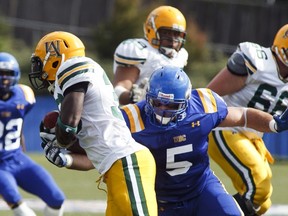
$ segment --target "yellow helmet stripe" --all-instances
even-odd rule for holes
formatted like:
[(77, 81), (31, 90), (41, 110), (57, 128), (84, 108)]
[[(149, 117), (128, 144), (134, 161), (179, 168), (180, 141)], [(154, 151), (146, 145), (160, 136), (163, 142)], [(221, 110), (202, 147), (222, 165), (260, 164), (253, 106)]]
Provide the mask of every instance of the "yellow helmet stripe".
[(140, 111), (137, 105), (133, 104), (131, 104), (121, 107), (126, 113), (128, 117), (130, 124), (130, 129), (131, 133), (139, 132), (145, 128), (140, 113)]
[(210, 113), (217, 112), (217, 106), (215, 98), (213, 95), (211, 90), (206, 88), (199, 88), (201, 89), (197, 89), (198, 94), (201, 100), (205, 113)]

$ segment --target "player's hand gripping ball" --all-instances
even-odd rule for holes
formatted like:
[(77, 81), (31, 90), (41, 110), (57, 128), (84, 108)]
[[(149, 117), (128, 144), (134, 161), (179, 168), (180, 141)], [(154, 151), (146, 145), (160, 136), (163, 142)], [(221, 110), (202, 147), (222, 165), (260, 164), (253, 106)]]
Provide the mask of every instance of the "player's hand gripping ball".
[(55, 134), (55, 125), (56, 127), (57, 120), (59, 116), (59, 112), (58, 110), (54, 110), (49, 112), (44, 116), (43, 123), (44, 129), (48, 129), (51, 131), (49, 132), (54, 132)]
[(57, 119), (59, 115), (59, 111), (58, 110), (54, 110), (49, 112), (44, 116), (44, 117), (40, 124), (40, 137), (42, 140), (41, 147), (44, 149), (48, 142), (54, 141), (56, 140), (55, 131), (57, 120)]

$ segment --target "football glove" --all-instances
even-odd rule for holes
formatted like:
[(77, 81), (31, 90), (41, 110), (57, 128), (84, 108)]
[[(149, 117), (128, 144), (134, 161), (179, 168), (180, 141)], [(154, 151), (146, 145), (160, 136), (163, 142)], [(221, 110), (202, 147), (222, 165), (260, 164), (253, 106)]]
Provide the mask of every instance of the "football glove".
[(48, 142), (55, 141), (56, 139), (55, 131), (55, 127), (51, 129), (45, 128), (44, 125), (43, 121), (41, 121), (40, 126), (40, 137), (42, 141), (41, 145), (44, 150), (44, 146), (47, 145)]
[(148, 78), (144, 78), (139, 85), (135, 84), (134, 83), (132, 87), (130, 100), (132, 103), (136, 103), (144, 99), (145, 99), (146, 91), (146, 90), (148, 86)]
[(59, 167), (66, 167), (67, 165), (67, 159), (66, 155), (62, 152), (63, 149), (59, 147), (54, 145), (53, 142), (54, 141), (50, 141), (45, 144), (47, 145), (42, 145), (42, 146), (44, 150), (45, 156), (49, 162), (50, 162), (55, 165)]
[(278, 132), (285, 131), (283, 130), (288, 130), (288, 109), (286, 109), (280, 116), (278, 115), (274, 115), (273, 118), (275, 121), (274, 129)]

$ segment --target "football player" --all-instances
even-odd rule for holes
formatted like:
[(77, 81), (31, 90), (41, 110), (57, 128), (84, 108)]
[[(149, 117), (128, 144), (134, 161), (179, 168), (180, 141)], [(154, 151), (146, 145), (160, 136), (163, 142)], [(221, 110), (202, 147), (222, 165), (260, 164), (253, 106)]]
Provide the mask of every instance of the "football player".
[[(275, 37), (272, 47), (264, 47), (258, 44), (249, 42), (243, 42), (239, 44), (237, 49), (228, 60), (227, 66), (222, 69), (208, 85), (207, 87), (216, 92), (223, 97), (228, 106), (245, 107), (252, 107), (271, 114), (280, 114), (287, 108), (288, 102), (288, 25), (284, 25), (278, 32)], [(210, 133), (209, 154), (220, 166), (231, 179), (237, 192), (234, 196), (239, 203), (246, 215), (261, 215), (265, 213), (271, 205), (271, 199), (272, 190), (271, 179), (272, 175), (269, 163), (273, 163), (273, 159), (266, 147), (262, 139), (263, 134), (253, 130), (241, 127), (236, 129), (218, 129)]]
[[(158, 202), (158, 216), (164, 216), (177, 215), (181, 216), (224, 215), (243, 215), (242, 211), (232, 196), (227, 193), (222, 183), (213, 173), (209, 166), (208, 147), (208, 134), (216, 127), (232, 127), (239, 126), (250, 127), (265, 132), (288, 130), (288, 117), (283, 115), (283, 119), (278, 116), (273, 117), (269, 114), (253, 108), (227, 107), (226, 103), (214, 92), (205, 88), (196, 89), (191, 91), (192, 87), (189, 78), (183, 70), (176, 67), (167, 66), (156, 70), (151, 76), (147, 91), (146, 100), (121, 107), (121, 111), (134, 139), (149, 148), (155, 158), (157, 171), (155, 188)], [(56, 152), (53, 146), (49, 143), (48, 157), (50, 155), (49, 151)], [(62, 157), (58, 155), (58, 159), (53, 161), (57, 166)], [(86, 169), (90, 163), (86, 160)]]
[[(117, 215), (121, 216), (138, 215), (157, 215), (157, 205), (154, 187), (155, 183), (155, 161), (150, 151), (145, 147), (136, 142), (131, 136), (119, 109), (119, 103), (113, 87), (105, 72), (102, 67), (90, 58), (85, 57), (85, 47), (81, 40), (73, 34), (66, 32), (56, 31), (46, 35), (39, 41), (31, 58), (31, 71), (29, 75), (31, 83), (35, 89), (47, 88), (54, 96), (55, 101), (58, 103), (60, 114), (57, 120), (56, 131), (56, 137), (51, 137), (52, 131), (43, 130), (42, 135), (44, 150), (46, 145), (50, 140), (55, 145), (67, 148), (77, 139), (93, 165), (99, 172), (107, 186), (108, 195), (106, 215)], [(64, 155), (65, 166), (73, 168), (72, 156)], [(52, 157), (58, 152), (51, 152), (50, 156)]]
[(137, 102), (144, 98), (147, 85), (147, 81), (153, 71), (158, 68), (165, 65), (173, 65), (182, 68), (187, 64), (188, 54), (186, 50), (183, 46), (185, 42), (186, 30), (186, 20), (182, 13), (176, 8), (169, 6), (160, 6), (153, 10), (148, 16), (144, 25), (144, 34), (145, 38), (128, 39), (119, 44), (114, 53), (114, 78), (113, 83), (115, 91), (119, 99), (120, 105)]
[(18, 84), (20, 77), (20, 69), (17, 61), (11, 54), (4, 52), (0, 52), (0, 122), (1, 126), (0, 143), (0, 194), (5, 201), (9, 206), (15, 216), (37, 216), (34, 212), (23, 200), (18, 188), (19, 187), (28, 192), (37, 196), (43, 200), (46, 204), (44, 211), (44, 216), (59, 216), (63, 215), (63, 204), (65, 197), (63, 193), (57, 185), (51, 175), (42, 167), (34, 162), (24, 153), (22, 148), (25, 148), (24, 137), (23, 139), (22, 128), (25, 115), (31, 110), (35, 103), (35, 98), (32, 89), (26, 85)]

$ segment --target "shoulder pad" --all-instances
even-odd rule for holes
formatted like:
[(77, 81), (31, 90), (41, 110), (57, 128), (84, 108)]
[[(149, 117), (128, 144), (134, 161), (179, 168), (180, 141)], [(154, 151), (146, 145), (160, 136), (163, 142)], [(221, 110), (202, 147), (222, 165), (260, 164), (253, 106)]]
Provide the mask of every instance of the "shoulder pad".
[(19, 84), (19, 86), (22, 90), (24, 94), (26, 101), (30, 103), (30, 104), (34, 104), (36, 101), (34, 93), (32, 89), (28, 86), (23, 84)]
[(219, 100), (223, 101), (223, 99), (211, 90), (207, 88), (197, 88), (199, 89), (195, 89), (195, 90), (197, 93), (202, 104), (204, 112), (207, 113), (213, 113), (218, 111), (217, 104), (217, 100)]
[(122, 107), (121, 108), (126, 114), (128, 118), (130, 125), (130, 129), (131, 133), (139, 132), (140, 131), (144, 129), (145, 129), (144, 124), (141, 117), (139, 107), (135, 104), (130, 104)]
[(146, 61), (148, 53), (147, 46), (148, 46), (148, 42), (143, 39), (128, 39), (119, 44), (117, 48), (116, 49), (114, 56), (114, 60), (117, 64), (128, 65), (133, 65), (142, 64)]

